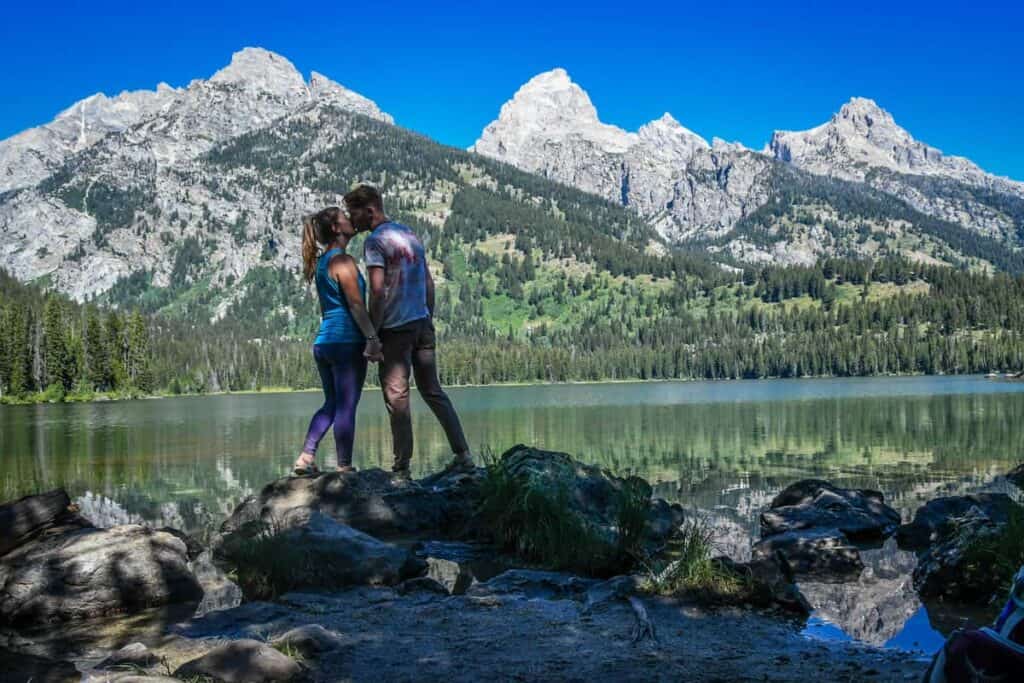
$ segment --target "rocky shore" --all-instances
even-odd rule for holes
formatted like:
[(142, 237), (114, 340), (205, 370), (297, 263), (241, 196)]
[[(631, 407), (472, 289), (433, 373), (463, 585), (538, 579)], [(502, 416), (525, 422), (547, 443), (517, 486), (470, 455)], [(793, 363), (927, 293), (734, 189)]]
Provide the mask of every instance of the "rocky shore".
[[(820, 480), (798, 481), (778, 494), (761, 516), (762, 535), (744, 564), (720, 557), (703, 564), (733, 590), (708, 599), (699, 583), (672, 582), (689, 556), (678, 551), (679, 539), (696, 528), (691, 512), (652, 496), (650, 486), (636, 478), (621, 478), (563, 455), (517, 445), (489, 468), (464, 473), (442, 472), (413, 483), (397, 483), (381, 470), (281, 478), (238, 506), (206, 548), (179, 531), (128, 525), (101, 530), (79, 515), (62, 490), (0, 505), (0, 667), (11, 681), (196, 681), (475, 680), (494, 676), (524, 680), (912, 680), (926, 666), (920, 658), (858, 644), (812, 640), (799, 634), (809, 608), (800, 586), (844, 599), (866, 569), (861, 553), (891, 538), (919, 554), (910, 590), (947, 600), (986, 601), (1002, 590), (995, 572), (976, 570), (976, 542), (1016, 525), (1021, 508), (1009, 495), (985, 494), (930, 501), (906, 525), (878, 491), (842, 489)], [(1020, 467), (1007, 478), (1020, 486)]]

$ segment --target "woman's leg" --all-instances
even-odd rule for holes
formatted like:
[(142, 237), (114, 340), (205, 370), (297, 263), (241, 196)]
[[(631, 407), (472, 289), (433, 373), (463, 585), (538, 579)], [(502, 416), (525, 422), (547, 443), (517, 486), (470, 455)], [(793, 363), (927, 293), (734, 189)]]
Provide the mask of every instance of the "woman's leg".
[(303, 453), (313, 456), (316, 452), (318, 444), (332, 424), (335, 414), (336, 398), (335, 383), (330, 360), (321, 346), (314, 346), (314, 354), (326, 401), (314, 415), (310, 423), (304, 445)]
[(367, 371), (367, 362), (363, 354), (364, 344), (347, 344), (344, 349), (340, 350), (333, 366), (334, 389), (336, 398), (333, 424), (338, 463), (338, 467), (350, 467), (352, 463), (356, 413)]

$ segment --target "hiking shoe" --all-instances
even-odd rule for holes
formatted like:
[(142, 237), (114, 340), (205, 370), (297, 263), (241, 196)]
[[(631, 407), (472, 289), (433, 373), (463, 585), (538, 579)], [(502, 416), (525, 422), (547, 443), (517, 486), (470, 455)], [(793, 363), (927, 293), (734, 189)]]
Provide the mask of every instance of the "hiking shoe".
[(391, 474), (391, 481), (393, 484), (401, 486), (413, 483), (409, 467), (400, 469), (393, 470)]
[(473, 471), (476, 466), (472, 456), (469, 452), (457, 454), (450, 463), (446, 466), (445, 471), (448, 472), (466, 472)]

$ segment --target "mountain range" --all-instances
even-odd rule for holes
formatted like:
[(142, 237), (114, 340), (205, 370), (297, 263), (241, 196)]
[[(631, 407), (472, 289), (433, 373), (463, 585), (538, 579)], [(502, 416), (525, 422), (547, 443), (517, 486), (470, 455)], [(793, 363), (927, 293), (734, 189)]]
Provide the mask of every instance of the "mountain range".
[[(644, 224), (628, 234), (645, 236), (630, 248), (665, 255), (677, 247), (699, 251), (724, 264), (810, 264), (821, 258), (902, 255), (918, 261), (1016, 272), (1024, 239), (1024, 184), (986, 173), (966, 159), (947, 156), (912, 137), (872, 100), (852, 98), (825, 124), (804, 132), (777, 131), (760, 152), (717, 139), (709, 143), (667, 114), (632, 133), (602, 122), (587, 94), (561, 68), (538, 75), (522, 86), (466, 154), (404, 131), (372, 101), (315, 72), (306, 80), (286, 58), (259, 48), (245, 48), (210, 79), (107, 97), (100, 93), (72, 105), (51, 122), (0, 141), (0, 266), (22, 281), (42, 282), (80, 300), (101, 296), (145, 277), (147, 289), (178, 292), (160, 299), (164, 306), (199, 283), (207, 310), (216, 319), (246, 291), (234, 286), (259, 267), (296, 273), (300, 215), (326, 202), (336, 202), (351, 183), (367, 180), (385, 185), (410, 216), (441, 229), (459, 211), (456, 199), (461, 189), (497, 191), (498, 160), (554, 183), (518, 176), (509, 201), (543, 204), (569, 185), (627, 210), (616, 222)], [(423, 144), (442, 160), (439, 168), (402, 167), (401, 160)], [(486, 225), (480, 236), (516, 235), (520, 226)], [(230, 151), (246, 146), (247, 164), (224, 163)], [(595, 234), (621, 238), (628, 233), (588, 224)], [(384, 137), (397, 147), (381, 147)]]

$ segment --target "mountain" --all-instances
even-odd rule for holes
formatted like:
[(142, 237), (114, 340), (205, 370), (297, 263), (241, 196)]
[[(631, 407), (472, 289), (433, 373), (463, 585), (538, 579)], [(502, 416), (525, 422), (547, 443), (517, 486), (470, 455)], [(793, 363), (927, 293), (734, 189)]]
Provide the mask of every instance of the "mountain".
[[(747, 377), (974, 371), (1016, 367), (1024, 353), (1024, 279), (990, 271), (1024, 272), (1024, 256), (1002, 241), (927, 214), (864, 182), (820, 175), (737, 145), (706, 143), (667, 116), (632, 133), (601, 124), (588, 99), (562, 71), (540, 81), (488, 137), (514, 137), (516, 115), (531, 123), (525, 140), (552, 133), (553, 144), (537, 160), (555, 159), (559, 173), (585, 167), (616, 181), (604, 198), (482, 154), (454, 149), (397, 126), (374, 103), (316, 74), (306, 81), (283, 56), (246, 48), (212, 78), (124, 100), (143, 102), (121, 118), (80, 107), (87, 134), (78, 142), (56, 143), (43, 155), (52, 166), (38, 183), (23, 178), (0, 196), (0, 268), (32, 287), (22, 290), (0, 277), (0, 392), (50, 394), (49, 347), (57, 348), (65, 391), (103, 387), (140, 391), (143, 384), (176, 392), (317, 384), (308, 346), (318, 322), (317, 303), (298, 278), (301, 217), (340, 198), (358, 181), (382, 187), (390, 216), (415, 228), (424, 239), (437, 287), (437, 324), (444, 341), (443, 381), (476, 383), (616, 378)], [(97, 386), (89, 360), (106, 349), (149, 349), (148, 372)], [(91, 336), (88, 321), (97, 305), (148, 319), (148, 344), (137, 317), (128, 341), (119, 326)], [(664, 237), (665, 227), (685, 224), (709, 224), (681, 246)], [(35, 137), (69, 135), (66, 116)], [(1, 144), (6, 154), (27, 153), (18, 136)], [(56, 291), (88, 305), (53, 303)], [(528, 143), (517, 143), (516, 154), (529, 154)]]
[[(854, 97), (827, 123), (805, 132), (776, 132), (762, 153), (716, 139), (711, 145), (667, 115), (631, 133), (601, 122), (587, 94), (560, 68), (531, 78), (501, 109), (498, 118), (487, 126), (471, 150), (594, 193), (640, 212), (669, 243), (699, 243), (744, 261), (810, 263), (823, 256), (870, 256), (890, 252), (929, 262), (978, 263), (1000, 249), (1015, 253), (1024, 242), (1024, 184), (988, 174), (966, 159), (946, 156), (936, 149), (915, 140), (873, 101)], [(783, 196), (792, 211), (769, 222), (756, 220)], [(820, 202), (827, 195), (838, 195), (841, 206)], [(816, 182), (813, 176), (822, 176), (844, 183)], [(981, 250), (965, 244), (976, 242), (983, 237)]]

